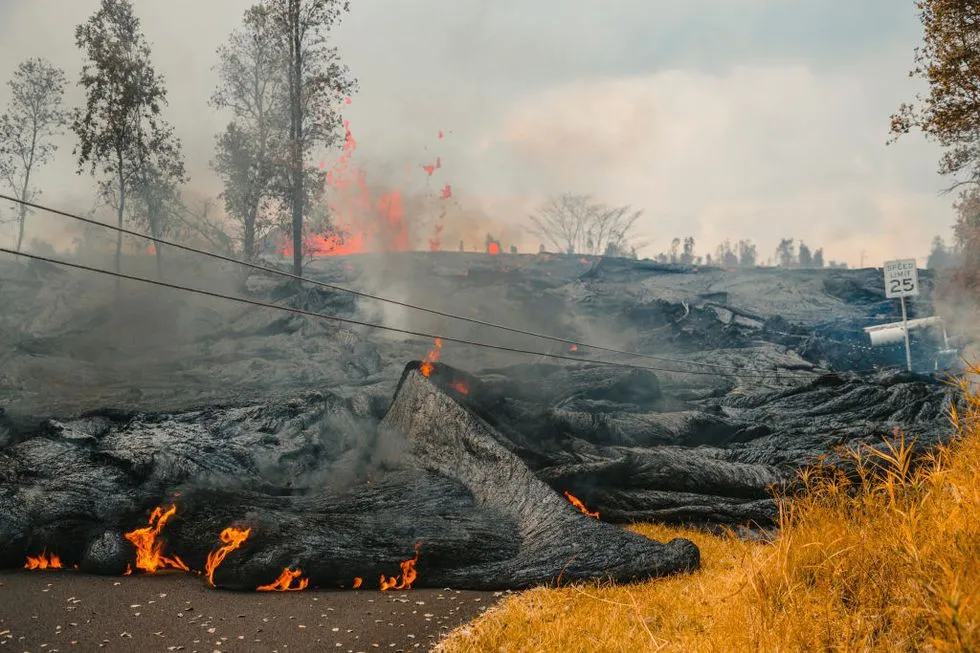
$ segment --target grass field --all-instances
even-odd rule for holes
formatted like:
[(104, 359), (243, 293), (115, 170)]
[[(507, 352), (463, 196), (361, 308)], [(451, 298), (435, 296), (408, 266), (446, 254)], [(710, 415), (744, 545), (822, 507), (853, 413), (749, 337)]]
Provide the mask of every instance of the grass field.
[(917, 457), (903, 437), (883, 451), (865, 450), (853, 453), (860, 474), (851, 480), (832, 470), (818, 467), (803, 472), (800, 493), (783, 501), (780, 535), (771, 543), (756, 543), (657, 525), (635, 525), (631, 529), (661, 541), (687, 536), (701, 548), (703, 568), (696, 573), (627, 586), (583, 586), (535, 589), (512, 597), (472, 623), (455, 630), (440, 646), (440, 651), (750, 651), (980, 651), (980, 392), (962, 380), (960, 386), (965, 402), (951, 417), (960, 435), (949, 446)]

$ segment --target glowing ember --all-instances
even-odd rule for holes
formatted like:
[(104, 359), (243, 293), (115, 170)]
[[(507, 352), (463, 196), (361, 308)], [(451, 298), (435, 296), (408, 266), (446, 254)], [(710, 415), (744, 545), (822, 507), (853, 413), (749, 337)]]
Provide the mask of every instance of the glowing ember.
[(136, 568), (151, 574), (166, 568), (178, 569), (184, 571), (190, 570), (177, 556), (169, 557), (163, 555), (163, 542), (157, 539), (162, 529), (167, 522), (176, 512), (176, 506), (172, 505), (166, 512), (159, 506), (151, 514), (148, 526), (125, 534), (125, 538), (131, 542), (137, 549)]
[(24, 566), (25, 569), (34, 570), (57, 569), (63, 568), (60, 558), (55, 554), (48, 554), (44, 549), (37, 557), (27, 556), (26, 562)]
[(579, 499), (569, 493), (570, 492), (565, 491), (564, 494), (567, 499), (583, 513), (588, 516), (593, 517), (597, 519), (599, 518), (599, 512), (590, 512)]
[[(257, 591), (299, 591), (305, 589), (309, 583), (309, 578), (301, 578), (302, 572), (299, 568), (294, 570), (285, 567), (277, 579), (272, 584), (257, 587)], [(298, 579), (296, 586), (293, 586), (293, 581)]]
[(442, 339), (436, 338), (434, 347), (424, 358), (419, 368), (424, 377), (430, 377), (434, 368), (433, 363), (439, 359), (442, 345)]
[(356, 577), (354, 578), (353, 589), (355, 589), (360, 588), (364, 580), (360, 577)]
[(444, 228), (443, 225), (437, 225), (435, 228), (435, 233), (433, 237), (429, 239), (429, 245), (430, 251), (439, 251), (441, 244), (441, 240), (439, 236)]
[(213, 575), (216, 569), (227, 556), (228, 554), (237, 549), (243, 544), (250, 534), (251, 529), (240, 529), (233, 527), (228, 527), (221, 532), (220, 538), (224, 545), (208, 554), (205, 567), (205, 573), (211, 586), (214, 587)]
[(500, 254), (500, 244), (495, 241), (490, 241), (487, 246), (487, 253), (494, 255)]
[(451, 385), (452, 388), (461, 394), (465, 395), (469, 395), (469, 390), (467, 386), (464, 382), (456, 380)]
[(428, 176), (432, 176), (436, 169), (441, 169), (441, 158), (437, 157), (435, 164), (429, 164), (421, 166)]
[(392, 589), (399, 590), (410, 589), (412, 584), (417, 579), (417, 573), (415, 566), (418, 560), (420, 548), (421, 544), (415, 544), (415, 558), (401, 562), (400, 566), (402, 570), (401, 578), (396, 577), (386, 578), (383, 573), (380, 578), (380, 587), (381, 591), (386, 591)]

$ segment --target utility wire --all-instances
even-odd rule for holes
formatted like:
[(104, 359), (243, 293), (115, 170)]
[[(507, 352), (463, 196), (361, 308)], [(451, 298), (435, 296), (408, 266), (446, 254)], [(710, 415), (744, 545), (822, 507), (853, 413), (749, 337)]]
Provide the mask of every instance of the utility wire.
[(598, 351), (680, 365), (693, 365), (725, 371), (731, 369), (724, 365), (705, 362), (696, 362), (617, 349), (539, 333), (416, 305), (297, 275), (270, 267), (257, 264), (141, 233), (121, 227), (103, 223), (96, 220), (23, 200), (0, 193), (0, 199), (9, 201), (64, 217), (132, 236), (152, 241), (157, 244), (167, 246), (256, 270), (273, 274), (294, 280), (337, 291), (447, 318), (513, 333), (561, 343), (569, 346), (592, 349)]
[[(583, 363), (588, 363), (633, 369), (695, 375), (718, 376), (723, 375), (718, 372), (678, 370), (620, 362), (589, 359), (566, 355), (535, 351), (481, 342), (378, 324), (245, 298), (131, 275), (38, 255), (22, 252), (0, 247), (0, 252), (57, 265), (196, 294), (264, 308), (269, 308), (306, 316), (429, 339), (438, 339), (448, 342), (513, 353), (524, 354)], [(753, 373), (739, 374), (729, 369), (727, 375), (745, 379), (770, 380), (774, 378), (789, 379), (813, 380), (813, 376), (774, 373), (767, 375)]]

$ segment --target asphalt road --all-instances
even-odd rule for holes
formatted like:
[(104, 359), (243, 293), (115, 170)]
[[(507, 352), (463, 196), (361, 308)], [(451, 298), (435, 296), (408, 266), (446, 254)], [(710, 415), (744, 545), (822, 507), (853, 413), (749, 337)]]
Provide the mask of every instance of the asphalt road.
[(69, 571), (0, 572), (0, 651), (51, 653), (59, 651), (182, 651), (190, 653), (241, 651), (341, 651), (349, 653), (379, 651), (427, 651), (451, 629), (474, 618), (500, 598), (500, 593), (426, 589), (384, 593), (374, 590), (235, 593), (210, 589), (199, 577), (184, 574), (117, 578), (85, 575)]

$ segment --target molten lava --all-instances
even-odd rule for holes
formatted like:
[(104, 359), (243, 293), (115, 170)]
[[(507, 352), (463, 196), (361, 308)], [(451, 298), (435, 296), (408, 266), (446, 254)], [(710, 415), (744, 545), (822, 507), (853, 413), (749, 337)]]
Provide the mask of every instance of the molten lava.
[(422, 166), (423, 170), (425, 171), (428, 176), (432, 176), (435, 171), (436, 170), (441, 168), (441, 158), (437, 158), (435, 164), (427, 164)]
[(205, 573), (211, 586), (214, 587), (213, 575), (216, 569), (227, 556), (228, 554), (237, 549), (243, 544), (250, 534), (252, 528), (244, 529), (240, 529), (233, 527), (228, 527), (223, 530), (220, 535), (221, 540), (225, 545), (209, 553), (206, 562), (205, 569)]
[(417, 578), (417, 573), (415, 566), (418, 560), (420, 548), (421, 544), (415, 544), (415, 558), (401, 562), (400, 566), (402, 570), (401, 578), (397, 577), (386, 578), (383, 573), (380, 577), (380, 587), (381, 591), (410, 589), (412, 584)]
[(583, 513), (588, 516), (593, 517), (597, 519), (599, 518), (599, 512), (590, 512), (585, 506), (579, 499), (572, 495), (567, 491), (565, 491), (564, 494), (567, 499)]
[(424, 358), (419, 368), (424, 377), (430, 377), (434, 368), (433, 363), (439, 359), (442, 345), (442, 341), (440, 338), (436, 338), (434, 347)]
[[(351, 130), (350, 121), (344, 118), (343, 124), (345, 135), (340, 156), (331, 168), (326, 170), (325, 181), (328, 190), (325, 196), (315, 200), (324, 203), (329, 211), (331, 226), (318, 233), (303, 233), (302, 244), (304, 255), (316, 257), (378, 252), (408, 251), (420, 244), (411, 237), (402, 192), (397, 190), (378, 195), (369, 188), (366, 170), (356, 165), (354, 158), (358, 144)], [(287, 257), (293, 257), (293, 245), (292, 236), (283, 237), (278, 253)], [(419, 165), (430, 178), (442, 168), (441, 157), (436, 157), (435, 162)], [(446, 200), (452, 197), (452, 187), (447, 183), (437, 192), (440, 199)], [(430, 251), (439, 249), (438, 229), (435, 238), (429, 241)], [(326, 166), (322, 161), (318, 166), (323, 170)], [(439, 138), (443, 139), (443, 132), (439, 130)]]
[(159, 570), (169, 568), (189, 571), (187, 565), (176, 556), (170, 557), (163, 555), (163, 542), (157, 539), (166, 523), (176, 512), (176, 506), (172, 505), (166, 512), (159, 506), (151, 513), (148, 527), (137, 529), (125, 534), (125, 538), (131, 542), (136, 548), (136, 567), (150, 574), (155, 573)]
[[(309, 578), (301, 578), (303, 572), (299, 569), (292, 570), (285, 567), (277, 579), (270, 584), (257, 587), (257, 591), (299, 591), (305, 589), (309, 584)], [(296, 586), (293, 586), (293, 581), (298, 579)]]
[(27, 556), (26, 562), (23, 568), (33, 570), (60, 569), (63, 567), (59, 556), (55, 554), (48, 554), (45, 549), (37, 557)]

